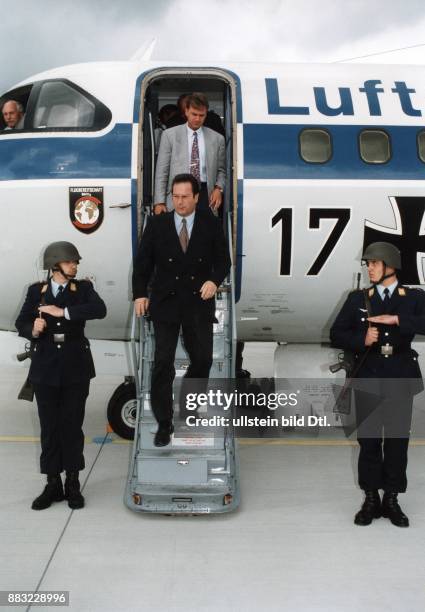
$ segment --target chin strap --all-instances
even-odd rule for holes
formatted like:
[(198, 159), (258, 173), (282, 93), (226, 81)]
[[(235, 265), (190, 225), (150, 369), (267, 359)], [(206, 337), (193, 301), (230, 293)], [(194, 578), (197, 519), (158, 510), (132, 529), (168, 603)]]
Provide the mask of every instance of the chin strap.
[[(396, 274), (394, 271), (393, 273), (389, 274), (385, 274), (381, 277), (379, 281), (372, 283), (375, 287), (376, 286), (380, 284), (385, 280), (394, 276), (395, 278)], [(385, 268), (386, 270), (386, 267)]]
[(61, 273), (63, 277), (67, 280), (74, 279), (76, 275), (77, 274), (71, 274), (73, 275), (66, 274), (62, 268), (59, 264), (56, 264), (56, 266), (52, 268), (52, 272), (54, 272), (56, 271)]

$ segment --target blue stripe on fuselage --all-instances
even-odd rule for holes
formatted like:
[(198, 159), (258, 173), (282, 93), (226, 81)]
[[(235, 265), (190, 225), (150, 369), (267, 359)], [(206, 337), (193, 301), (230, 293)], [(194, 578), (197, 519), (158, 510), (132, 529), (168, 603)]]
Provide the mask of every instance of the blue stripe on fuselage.
[[(244, 179), (326, 179), (421, 180), (425, 179), (425, 164), (419, 160), (417, 149), (417, 136), (422, 127), (400, 126), (353, 126), (321, 125), (245, 124), (243, 129), (244, 133)], [(329, 162), (322, 164), (308, 163), (302, 160), (299, 150), (299, 133), (306, 128), (326, 129), (331, 135), (333, 154)], [(390, 135), (392, 154), (390, 161), (384, 164), (367, 164), (361, 160), (359, 150), (359, 133), (365, 129), (385, 130)]]
[(112, 131), (102, 136), (80, 136), (70, 133), (66, 136), (52, 137), (41, 135), (37, 138), (0, 138), (0, 180), (54, 179), (81, 178), (93, 179), (102, 178), (131, 178), (131, 158), (132, 124), (116, 124)]
[[(313, 164), (302, 161), (299, 151), (299, 134), (302, 129), (315, 126), (275, 124), (244, 124), (244, 179), (344, 179), (425, 180), (425, 164), (420, 161), (417, 152), (417, 134), (424, 128), (407, 126), (379, 126), (374, 129), (383, 129), (389, 134), (391, 141), (392, 157), (388, 163), (376, 165), (363, 162), (360, 157), (358, 142), (359, 133), (364, 129), (373, 129), (373, 126), (316, 126), (327, 130), (331, 134), (333, 154), (329, 162), (322, 164)], [(83, 178), (91, 179), (102, 178), (131, 178), (131, 154), (132, 124), (117, 124), (112, 131), (102, 136), (80, 136), (72, 134), (56, 137), (40, 134), (38, 138), (0, 138), (0, 181), (17, 180)]]

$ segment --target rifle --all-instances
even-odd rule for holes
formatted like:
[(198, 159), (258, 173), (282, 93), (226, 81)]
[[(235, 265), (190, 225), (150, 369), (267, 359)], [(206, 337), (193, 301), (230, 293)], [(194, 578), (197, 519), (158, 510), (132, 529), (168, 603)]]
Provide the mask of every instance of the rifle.
[[(32, 402), (34, 398), (34, 389), (32, 383), (28, 379), (28, 375), (18, 395), (18, 399), (27, 401)], [(16, 355), (19, 362), (21, 362), (27, 359), (32, 357), (33, 343), (32, 341), (29, 345), (28, 342), (25, 346), (25, 351)], [(40, 305), (45, 305), (45, 296), (42, 292)], [(47, 273), (46, 284), (49, 281), (50, 271), (48, 271)]]
[[(34, 391), (32, 383), (28, 379), (27, 377), (18, 395), (18, 399), (27, 401), (32, 402), (34, 397)], [(31, 358), (31, 346), (27, 343), (25, 347), (25, 351), (21, 353), (17, 354), (17, 360), (20, 362), (24, 361), (28, 358)]]
[[(335, 398), (335, 402), (333, 412), (346, 415), (349, 415), (351, 411), (352, 384), (370, 351), (370, 345), (356, 364), (355, 352), (346, 350), (338, 355), (338, 362), (329, 366), (329, 369), (333, 374), (344, 368), (346, 373), (346, 378), (343, 387)], [(363, 289), (364, 298), (368, 317), (371, 317), (371, 306), (367, 289)], [(357, 289), (359, 289), (361, 274), (357, 274)]]

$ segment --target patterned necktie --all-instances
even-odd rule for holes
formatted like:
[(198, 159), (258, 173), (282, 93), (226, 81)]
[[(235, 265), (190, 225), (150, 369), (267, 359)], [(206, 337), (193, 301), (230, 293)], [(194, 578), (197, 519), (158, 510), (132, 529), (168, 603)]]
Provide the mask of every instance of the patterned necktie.
[(188, 246), (189, 241), (189, 237), (187, 227), (186, 220), (184, 217), (182, 220), (182, 226), (179, 235), (179, 239), (181, 247), (184, 253), (186, 253)]
[(197, 132), (193, 132), (193, 141), (191, 153), (190, 172), (200, 183), (200, 163), (199, 152), (198, 139)]

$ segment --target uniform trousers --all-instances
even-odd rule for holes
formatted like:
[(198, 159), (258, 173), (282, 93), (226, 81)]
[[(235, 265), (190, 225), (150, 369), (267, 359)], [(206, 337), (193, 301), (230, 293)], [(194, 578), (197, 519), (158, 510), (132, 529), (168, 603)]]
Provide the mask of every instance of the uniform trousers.
[(360, 488), (364, 490), (381, 489), (391, 493), (405, 492), (407, 487), (407, 479), (406, 475), (408, 448), (412, 414), (413, 397), (408, 393), (382, 397), (362, 391), (355, 391), (357, 431), (360, 448), (358, 464), (358, 476)]
[(41, 431), (41, 445), (40, 468), (41, 473), (50, 474), (56, 474), (65, 471), (82, 471), (85, 465), (83, 453), (84, 443), (84, 435), (82, 428), (85, 412), (85, 405), (89, 390), (89, 381), (81, 383), (57, 387), (41, 384), (34, 384), (34, 390), (37, 402)]
[[(151, 381), (151, 402), (152, 410), (157, 421), (171, 420), (173, 416), (173, 383), (175, 375), (174, 361), (179, 334), (181, 327), (184, 346), (190, 358), (190, 365), (185, 375), (184, 379), (196, 379), (199, 383), (196, 387), (196, 392), (203, 392), (206, 387), (212, 362), (213, 350), (213, 322), (205, 321), (195, 315), (190, 322), (177, 322), (157, 321), (153, 322), (155, 338), (155, 353)], [(187, 385), (182, 385), (181, 398), (187, 390)]]

